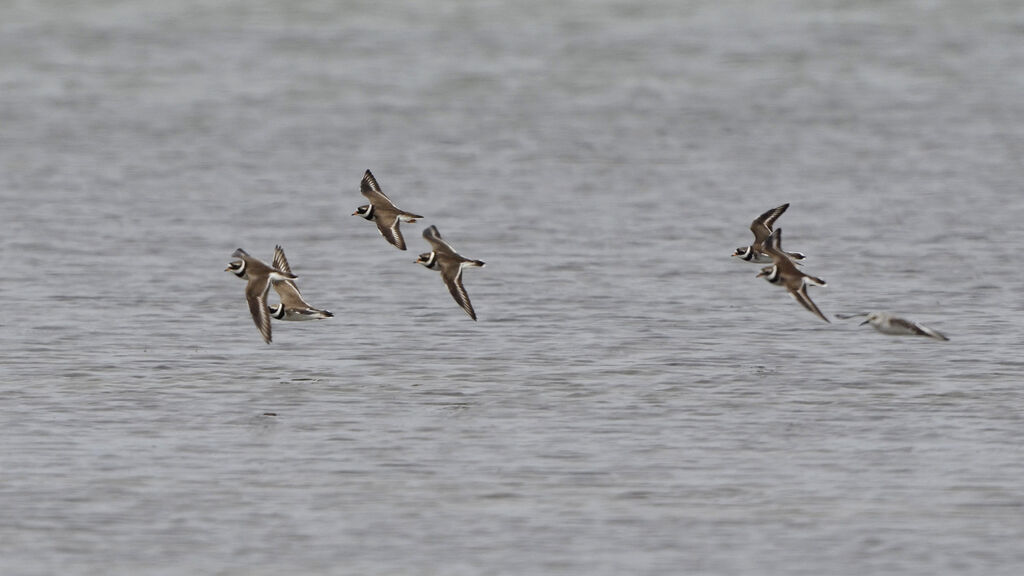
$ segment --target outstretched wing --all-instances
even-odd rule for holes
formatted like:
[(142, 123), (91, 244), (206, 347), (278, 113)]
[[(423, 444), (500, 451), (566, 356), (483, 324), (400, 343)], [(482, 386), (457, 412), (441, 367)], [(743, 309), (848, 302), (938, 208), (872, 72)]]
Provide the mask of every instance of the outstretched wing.
[(276, 245), (273, 260), (273, 267), (287, 275), (293, 275), (285, 255), (283, 249), (280, 245)]
[(764, 243), (772, 231), (774, 223), (789, 207), (789, 202), (780, 206), (767, 211), (762, 214), (756, 219), (752, 223), (750, 228), (755, 237), (755, 249), (760, 243)]
[(826, 316), (822, 313), (815, 303), (811, 300), (807, 293), (807, 285), (803, 283), (798, 290), (791, 292), (791, 295), (807, 309), (826, 322), (830, 323)]
[(374, 219), (381, 235), (390, 243), (401, 250), (406, 250), (406, 245), (399, 228), (400, 220), (397, 214), (390, 211), (377, 211)]
[(447, 242), (443, 240), (436, 226), (432, 225), (423, 231), (423, 236), (431, 245), (435, 252), (452, 255), (458, 255), (455, 251)]
[(366, 170), (361, 182), (361, 193), (370, 200), (371, 204), (378, 208), (382, 207), (386, 207), (398, 210), (396, 206), (391, 201), (382, 191), (376, 180), (370, 170)]
[[(294, 281), (290, 280), (274, 280), (272, 284), (275, 290), (279, 295), (281, 303), (287, 308), (308, 308), (309, 306), (301, 296), (301, 293)], [(291, 270), (282, 247), (279, 245), (275, 247), (273, 262), (274, 267), (280, 271), (288, 275), (292, 275)]]
[(476, 315), (462, 281), (462, 267), (457, 263), (453, 263), (455, 265), (442, 267), (441, 275), (451, 294), (454, 299), (467, 313), (476, 322)]
[(945, 341), (949, 339), (946, 336), (928, 327), (912, 321), (896, 317), (890, 319), (890, 325), (896, 325), (906, 330), (910, 333), (917, 335), (927, 336), (936, 339)]
[(270, 285), (269, 277), (264, 277), (262, 282), (258, 280), (250, 280), (246, 289), (246, 296), (252, 317), (263, 338), (266, 343), (271, 343), (271, 320), (266, 300)]
[(304, 309), (311, 307), (302, 297), (298, 289), (292, 281), (273, 281), (273, 287), (279, 296), (281, 304), (290, 309)]

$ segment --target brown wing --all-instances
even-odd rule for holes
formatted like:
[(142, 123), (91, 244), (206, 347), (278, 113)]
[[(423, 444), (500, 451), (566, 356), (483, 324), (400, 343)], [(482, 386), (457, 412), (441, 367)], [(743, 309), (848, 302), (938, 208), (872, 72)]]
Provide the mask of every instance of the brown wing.
[(441, 273), (442, 278), (454, 299), (467, 313), (476, 322), (476, 315), (466, 291), (462, 283), (462, 268), (458, 262), (447, 262), (442, 265)]
[(431, 245), (435, 252), (448, 255), (457, 256), (455, 251), (447, 242), (443, 240), (436, 226), (433, 225), (424, 230), (423, 236)]
[(782, 232), (782, 228), (774, 230), (769, 234), (761, 248), (765, 254), (772, 258), (773, 263), (779, 267), (780, 271), (783, 275), (792, 274), (802, 276), (803, 274), (797, 269), (796, 265), (785, 252), (781, 250)]
[(406, 244), (399, 228), (400, 220), (397, 214), (390, 210), (378, 210), (374, 216), (374, 220), (381, 235), (390, 243), (401, 250), (406, 250)]
[(830, 322), (810, 298), (807, 293), (807, 284), (802, 284), (796, 291), (790, 291), (791, 295), (807, 309), (829, 324)]
[(273, 287), (278, 294), (281, 302), (286, 308), (299, 309), (312, 308), (301, 296), (300, 292), (292, 281), (273, 281)]
[(790, 204), (787, 203), (767, 211), (762, 214), (756, 219), (752, 223), (750, 228), (755, 237), (755, 248), (760, 244), (764, 243), (772, 233), (774, 223), (788, 208)]
[(267, 304), (266, 299), (270, 286), (269, 276), (260, 276), (262, 277), (250, 279), (246, 289), (246, 297), (253, 320), (267, 344), (271, 343), (271, 320)]
[(276, 245), (273, 260), (273, 267), (282, 272), (288, 275), (292, 275), (292, 273), (284, 252), (282, 246)]
[[(294, 281), (288, 280), (276, 280), (271, 283), (279, 296), (281, 303), (287, 308), (307, 308), (311, 307), (302, 299), (300, 291)], [(293, 275), (282, 247), (278, 245), (275, 249), (273, 261), (274, 268), (288, 275)]]
[(361, 183), (361, 193), (370, 200), (371, 204), (376, 208), (387, 207), (397, 211), (398, 209), (382, 191), (370, 170), (366, 170)]

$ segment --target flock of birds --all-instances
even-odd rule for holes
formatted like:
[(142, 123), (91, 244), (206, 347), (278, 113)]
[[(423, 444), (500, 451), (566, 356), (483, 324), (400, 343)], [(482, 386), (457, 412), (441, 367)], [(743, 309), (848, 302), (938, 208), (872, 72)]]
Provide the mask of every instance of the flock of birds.
[[(247, 282), (245, 293), (252, 318), (265, 342), (269, 344), (272, 340), (271, 320), (302, 321), (334, 317), (330, 311), (313, 307), (304, 300), (295, 282), (297, 276), (292, 273), (282, 247), (278, 244), (275, 248), (272, 264), (268, 265), (239, 248), (231, 256), (237, 260), (231, 261), (226, 269)], [(484, 267), (484, 261), (465, 258), (456, 252), (441, 236), (435, 225), (423, 231), (423, 236), (432, 248), (430, 252), (420, 254), (415, 262), (439, 272), (454, 299), (475, 322), (476, 314), (462, 282), (462, 270), (466, 267)], [(369, 204), (359, 206), (353, 214), (374, 222), (382, 236), (399, 250), (406, 250), (406, 245), (399, 226), (402, 221), (411, 223), (424, 217), (399, 209), (383, 192), (371, 172), (367, 169), (361, 182), (361, 193), (369, 200)], [(269, 291), (273, 286), (281, 301), (277, 304), (268, 304)]]
[[(332, 312), (311, 306), (302, 297), (282, 247), (278, 245), (275, 249), (272, 265), (268, 265), (239, 248), (231, 255), (235, 259), (224, 269), (247, 281), (245, 293), (251, 315), (265, 342), (272, 342), (271, 320), (300, 321), (329, 318), (333, 316)], [(789, 252), (782, 249), (782, 229), (773, 227), (775, 222), (789, 207), (788, 203), (766, 211), (750, 224), (755, 240), (749, 246), (737, 248), (732, 256), (749, 262), (770, 263), (755, 276), (784, 287), (805, 308), (826, 322), (830, 322), (809, 296), (807, 290), (809, 285), (827, 287), (825, 280), (805, 273), (799, 268), (806, 257), (801, 252)], [(431, 247), (431, 251), (420, 255), (415, 262), (439, 272), (454, 300), (475, 322), (476, 314), (461, 280), (464, 267), (484, 267), (483, 261), (466, 258), (457, 253), (441, 236), (435, 225), (424, 229), (423, 236)], [(400, 228), (400, 222), (414, 223), (423, 216), (399, 209), (381, 189), (371, 172), (367, 169), (361, 181), (361, 193), (369, 200), (368, 204), (359, 206), (353, 214), (374, 222), (382, 236), (399, 250), (407, 250)], [(924, 336), (945, 341), (947, 337), (935, 330), (913, 321), (882, 312), (836, 314), (837, 318), (866, 317), (862, 324), (870, 324), (883, 334)], [(272, 286), (281, 300), (276, 304), (268, 304), (268, 294)]]
[[(792, 297), (808, 310), (826, 322), (830, 322), (808, 295), (806, 288), (810, 285), (825, 287), (827, 283), (822, 279), (805, 273), (798, 268), (806, 258), (802, 253), (784, 251), (781, 245), (782, 239), (781, 228), (773, 229), (774, 223), (790, 207), (787, 203), (762, 213), (753, 221), (750, 228), (754, 235), (754, 242), (749, 246), (737, 248), (732, 256), (746, 261), (772, 264), (762, 268), (757, 277), (763, 277), (770, 283), (784, 286)], [(916, 322), (884, 312), (870, 312), (851, 314), (837, 314), (836, 318), (845, 319), (856, 317), (866, 317), (862, 324), (870, 324), (881, 333), (892, 335), (909, 335), (924, 336), (943, 341), (949, 340), (946, 336), (935, 330)]]

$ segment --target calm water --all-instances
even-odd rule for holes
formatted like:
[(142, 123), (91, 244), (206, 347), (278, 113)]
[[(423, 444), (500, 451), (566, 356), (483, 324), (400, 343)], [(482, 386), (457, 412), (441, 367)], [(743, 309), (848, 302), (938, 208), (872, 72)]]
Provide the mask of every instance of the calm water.
[[(1017, 2), (761, 2), (378, 2), (194, 2), (1, 3), (0, 27), (0, 213), (3, 217), (0, 337), (0, 574), (586, 574), (1019, 574), (1024, 568), (1024, 336), (1019, 253), (1024, 241), (1024, 11)], [(793, 205), (779, 221), (788, 248), (808, 253), (807, 270), (830, 281), (810, 294), (827, 314), (881, 309), (902, 313), (950, 335), (951, 342), (888, 337), (852, 320), (823, 324), (729, 253), (748, 242), (752, 217), (785, 201)], [(264, 346), (246, 311), (242, 282), (222, 270), (239, 245), (266, 261), (281, 243), (309, 301), (338, 314), (332, 321), (274, 324), (274, 344)], [(462, 254), (489, 263), (464, 275), (480, 321), (473, 324), (451, 299), (436, 273), (413, 265), (427, 224), (435, 224)], [(427, 218), (404, 228), (410, 250), (398, 252), (355, 216), (360, 176), (368, 167), (398, 204)]]

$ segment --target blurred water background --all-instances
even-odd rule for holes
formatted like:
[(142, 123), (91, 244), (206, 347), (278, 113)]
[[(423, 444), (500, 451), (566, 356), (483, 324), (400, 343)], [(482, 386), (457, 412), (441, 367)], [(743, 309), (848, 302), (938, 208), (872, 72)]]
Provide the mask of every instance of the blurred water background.
[[(1020, 252), (1024, 240), (1024, 8), (1019, 2), (657, 1), (149, 1), (0, 3), (0, 208), (4, 271), (0, 286), (0, 571), (4, 574), (589, 574), (1020, 574), (1024, 567), (1024, 413)], [(821, 322), (729, 253), (750, 241), (750, 220), (784, 201), (785, 247), (808, 254), (806, 270), (830, 282), (809, 292), (826, 314), (890, 309), (947, 333), (951, 342), (885, 336), (854, 321)], [(263, 344), (245, 308), (242, 283), (223, 270), (237, 246), (267, 261), (281, 243), (308, 301), (336, 312), (332, 321), (274, 324), (274, 344)], [(488, 262), (463, 277), (480, 319), (475, 324), (454, 304), (436, 273), (413, 264), (431, 223), (464, 255)], [(367, 167), (399, 206), (427, 217), (403, 228), (410, 250), (399, 253), (351, 211), (364, 202), (357, 185)]]

